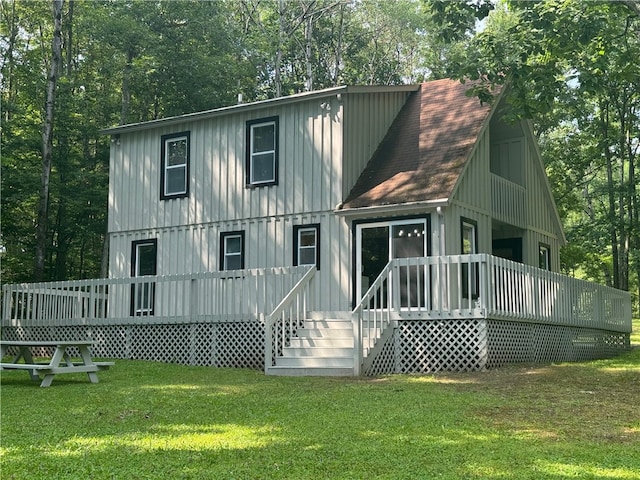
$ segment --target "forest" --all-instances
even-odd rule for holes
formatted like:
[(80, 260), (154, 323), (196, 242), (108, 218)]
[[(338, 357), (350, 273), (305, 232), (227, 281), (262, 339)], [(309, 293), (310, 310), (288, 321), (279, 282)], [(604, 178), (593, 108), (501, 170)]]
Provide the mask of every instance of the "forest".
[(0, 2), (1, 184), (0, 274), (3, 283), (91, 278), (106, 276), (109, 138), (99, 132), (108, 127), (221, 107), (237, 103), (240, 94), (246, 102), (339, 85), (376, 85), (405, 84), (446, 77), (480, 80), (468, 93), (490, 102), (493, 86), (506, 84), (513, 119), (526, 118), (533, 123), (569, 244), (561, 252), (563, 273), (630, 291), (637, 306), (640, 289), (640, 199), (637, 167), (640, 153), (640, 0), (607, 1), (553, 0), (527, 1), (505, 0), (217, 0), (213, 1), (81, 0), (4, 0)]

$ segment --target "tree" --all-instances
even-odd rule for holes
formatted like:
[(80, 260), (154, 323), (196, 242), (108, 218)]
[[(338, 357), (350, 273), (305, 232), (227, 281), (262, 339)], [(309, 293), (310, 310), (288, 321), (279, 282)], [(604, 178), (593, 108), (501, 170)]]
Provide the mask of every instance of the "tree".
[(284, 2), (253, 0), (182, 1), (106, 0), (57, 0), (55, 17), (51, 12), (51, 2), (32, 2), (28, 0), (7, 0), (0, 2), (0, 93), (2, 97), (2, 204), (2, 236), (0, 246), (7, 249), (1, 264), (3, 281), (30, 281), (36, 277), (48, 280), (98, 276), (108, 242), (107, 228), (108, 163), (110, 140), (99, 133), (102, 128), (226, 106), (235, 102), (239, 92), (249, 101), (298, 92), (345, 84), (400, 84), (445, 74), (445, 59), (454, 47), (438, 36), (421, 0), (349, 0), (295, 0)]
[(36, 231), (36, 243), (34, 277), (35, 281), (41, 281), (44, 274), (45, 255), (47, 242), (47, 236), (49, 201), (49, 190), (52, 161), (54, 117), (56, 89), (62, 53), (62, 43), (61, 32), (63, 0), (52, 0), (53, 26), (52, 48), (47, 85), (42, 141), (42, 167), (41, 184)]
[[(580, 202), (565, 212), (569, 237), (590, 225), (589, 246), (585, 251), (599, 252), (612, 269), (603, 277), (617, 288), (630, 289), (631, 266), (640, 274), (640, 267), (634, 259), (638, 257), (640, 225), (638, 221), (638, 180), (636, 170), (640, 132), (640, 67), (636, 60), (640, 55), (640, 19), (637, 13), (638, 2), (564, 2), (548, 0), (539, 2), (508, 2), (507, 7), (490, 16), (484, 31), (471, 40), (467, 55), (455, 61), (459, 76), (480, 80), (473, 93), (487, 99), (494, 85), (508, 82), (510, 102), (516, 115), (534, 119), (545, 152), (558, 151), (557, 144), (568, 140), (557, 134), (565, 129), (581, 141), (575, 157), (563, 157), (563, 162), (544, 154), (554, 174), (556, 189), (562, 192), (567, 186), (562, 174), (577, 177), (576, 190), (569, 195)], [(584, 183), (579, 175), (586, 172), (590, 182)]]

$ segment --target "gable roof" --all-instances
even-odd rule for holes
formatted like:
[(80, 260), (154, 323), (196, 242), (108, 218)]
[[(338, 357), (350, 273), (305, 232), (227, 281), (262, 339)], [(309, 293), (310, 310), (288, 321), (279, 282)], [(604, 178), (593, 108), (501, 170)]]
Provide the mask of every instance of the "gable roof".
[(162, 126), (178, 125), (188, 121), (194, 121), (223, 116), (239, 112), (245, 112), (275, 106), (279, 106), (316, 99), (320, 99), (345, 93), (399, 92), (409, 92), (417, 90), (417, 85), (391, 85), (387, 86), (341, 86), (306, 92), (280, 97), (233, 105), (209, 110), (129, 124), (115, 126), (101, 130), (100, 134), (111, 135), (155, 128)]
[(344, 202), (341, 209), (348, 209), (441, 200), (450, 198), (481, 131), (491, 115), (492, 105), (481, 103), (476, 97), (465, 96), (469, 86), (450, 79), (444, 79), (424, 83), (410, 96)]

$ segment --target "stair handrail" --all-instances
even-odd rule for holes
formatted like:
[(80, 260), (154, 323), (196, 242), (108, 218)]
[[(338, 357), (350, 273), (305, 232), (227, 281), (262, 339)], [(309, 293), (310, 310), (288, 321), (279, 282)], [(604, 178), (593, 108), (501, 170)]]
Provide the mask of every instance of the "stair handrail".
[[(352, 311), (352, 319), (354, 334), (354, 375), (360, 375), (360, 371), (364, 358), (368, 355), (372, 348), (371, 342), (364, 343), (364, 337), (372, 338), (372, 336), (379, 337), (383, 332), (391, 323), (391, 313), (393, 309), (393, 302), (391, 296), (391, 288), (389, 288), (390, 275), (397, 262), (394, 260), (389, 261), (382, 271), (363, 296), (359, 303)], [(365, 311), (367, 316), (367, 327), (364, 326), (364, 321)], [(386, 293), (383, 289), (386, 281), (387, 286)], [(374, 309), (365, 306), (371, 305), (373, 301)], [(379, 329), (378, 333), (375, 329)]]
[[(318, 269), (313, 264), (280, 302), (271, 313), (265, 316), (265, 373), (267, 373), (268, 368), (272, 367), (277, 351), (274, 347), (277, 347), (277, 342), (274, 346), (273, 331), (273, 327), (276, 321), (280, 321), (282, 325), (280, 330), (281, 336), (275, 340), (280, 342), (281, 348), (285, 346), (286, 340), (286, 322), (288, 317), (289, 323), (289, 332), (291, 333), (294, 321), (297, 325), (309, 309), (309, 302), (310, 284)], [(285, 315), (288, 311), (289, 316)]]

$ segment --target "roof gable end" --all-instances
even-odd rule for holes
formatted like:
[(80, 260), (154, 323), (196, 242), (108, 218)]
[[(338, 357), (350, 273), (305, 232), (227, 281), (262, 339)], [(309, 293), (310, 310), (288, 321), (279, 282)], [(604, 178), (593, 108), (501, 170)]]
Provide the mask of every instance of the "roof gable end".
[(450, 198), (481, 131), (493, 110), (489, 104), (481, 104), (477, 98), (465, 95), (468, 85), (448, 79), (424, 83), (409, 98), (343, 204), (343, 209), (348, 209), (441, 200)]

